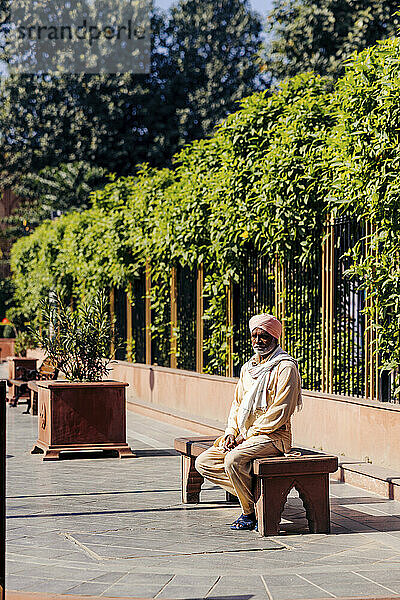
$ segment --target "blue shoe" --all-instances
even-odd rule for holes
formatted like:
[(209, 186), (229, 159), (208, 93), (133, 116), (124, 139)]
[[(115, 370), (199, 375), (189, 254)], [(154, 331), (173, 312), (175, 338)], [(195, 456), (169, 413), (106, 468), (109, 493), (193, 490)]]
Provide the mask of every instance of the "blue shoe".
[(246, 515), (242, 514), (237, 520), (233, 522), (230, 528), (234, 530), (254, 530), (257, 524), (254, 513), (252, 514), (254, 515)]

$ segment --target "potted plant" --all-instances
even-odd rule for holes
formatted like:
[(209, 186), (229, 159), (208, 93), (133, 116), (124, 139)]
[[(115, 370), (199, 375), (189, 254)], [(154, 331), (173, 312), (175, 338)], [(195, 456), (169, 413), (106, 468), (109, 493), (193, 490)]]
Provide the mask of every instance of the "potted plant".
[(91, 299), (80, 304), (75, 310), (65, 304), (59, 295), (52, 295), (41, 304), (41, 331), (35, 333), (36, 342), (45, 353), (47, 359), (65, 376), (65, 380), (47, 381), (36, 381), (38, 396), (38, 438), (31, 453), (44, 453), (43, 460), (55, 460), (59, 458), (62, 451), (93, 450), (111, 451), (121, 457), (130, 457), (134, 455), (126, 442), (126, 403), (125, 390), (127, 383), (103, 379), (110, 371), (110, 349), (113, 336), (113, 328), (107, 308), (107, 301), (104, 293), (99, 293)]
[(14, 352), (17, 357), (26, 357), (27, 350), (35, 348), (35, 342), (31, 334), (25, 331), (17, 333), (15, 338), (14, 345)]

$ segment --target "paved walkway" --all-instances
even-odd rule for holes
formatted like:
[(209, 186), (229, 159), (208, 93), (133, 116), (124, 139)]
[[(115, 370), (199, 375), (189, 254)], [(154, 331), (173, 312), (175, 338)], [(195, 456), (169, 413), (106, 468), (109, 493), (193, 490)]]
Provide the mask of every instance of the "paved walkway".
[(11, 590), (111, 597), (136, 597), (180, 599), (286, 600), (352, 596), (377, 597), (400, 595), (400, 504), (347, 485), (333, 482), (331, 487), (333, 531), (331, 535), (308, 535), (301, 501), (294, 495), (289, 498), (283, 516), (283, 533), (279, 536), (261, 539), (256, 532), (233, 532), (227, 525), (237, 517), (238, 507), (224, 503), (224, 492), (210, 485), (205, 486), (201, 505), (183, 506), (180, 502), (179, 458), (172, 449), (174, 437), (191, 433), (129, 412), (128, 417), (128, 439), (138, 455), (136, 459), (87, 458), (42, 462), (39, 455), (30, 455), (30, 449), (36, 438), (37, 418), (22, 414), (25, 405), (8, 409), (8, 454), (7, 589)]

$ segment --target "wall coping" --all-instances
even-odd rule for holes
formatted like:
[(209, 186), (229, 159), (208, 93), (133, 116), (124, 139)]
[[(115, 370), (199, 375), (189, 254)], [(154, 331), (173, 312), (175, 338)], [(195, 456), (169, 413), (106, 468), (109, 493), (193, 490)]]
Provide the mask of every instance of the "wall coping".
[(370, 408), (395, 412), (400, 412), (400, 405), (387, 402), (383, 402), (365, 399), (365, 398), (341, 395), (337, 394), (330, 394), (326, 393), (307, 390), (303, 390), (301, 394), (305, 397), (309, 397), (320, 398), (326, 400), (337, 401), (342, 402), (347, 404), (351, 404), (363, 406)]
[(127, 398), (127, 407), (132, 410), (136, 407), (143, 408), (148, 410), (155, 414), (160, 415), (173, 417), (181, 420), (212, 429), (216, 436), (225, 432), (225, 424), (215, 420), (206, 418), (198, 415), (193, 415), (189, 413), (169, 408), (165, 406), (155, 404), (151, 402), (147, 402), (137, 399)]
[(163, 367), (158, 365), (152, 365), (141, 363), (117, 360), (115, 363), (125, 366), (138, 368), (151, 371), (159, 371), (161, 372), (179, 375), (184, 375), (188, 377), (200, 378), (204, 380), (215, 381), (230, 383), (237, 383), (238, 378), (222, 376), (218, 375), (213, 375), (187, 370), (167, 367)]

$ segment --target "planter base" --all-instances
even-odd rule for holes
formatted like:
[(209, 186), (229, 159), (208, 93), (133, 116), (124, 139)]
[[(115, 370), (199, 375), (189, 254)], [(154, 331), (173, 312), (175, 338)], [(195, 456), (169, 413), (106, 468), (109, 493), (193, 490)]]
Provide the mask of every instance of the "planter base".
[(119, 458), (131, 458), (136, 456), (131, 449), (126, 443), (120, 444), (85, 444), (63, 445), (51, 446), (38, 440), (33, 447), (30, 454), (44, 454), (42, 461), (59, 460), (61, 451), (62, 452), (93, 451), (103, 451), (104, 453), (117, 454)]

